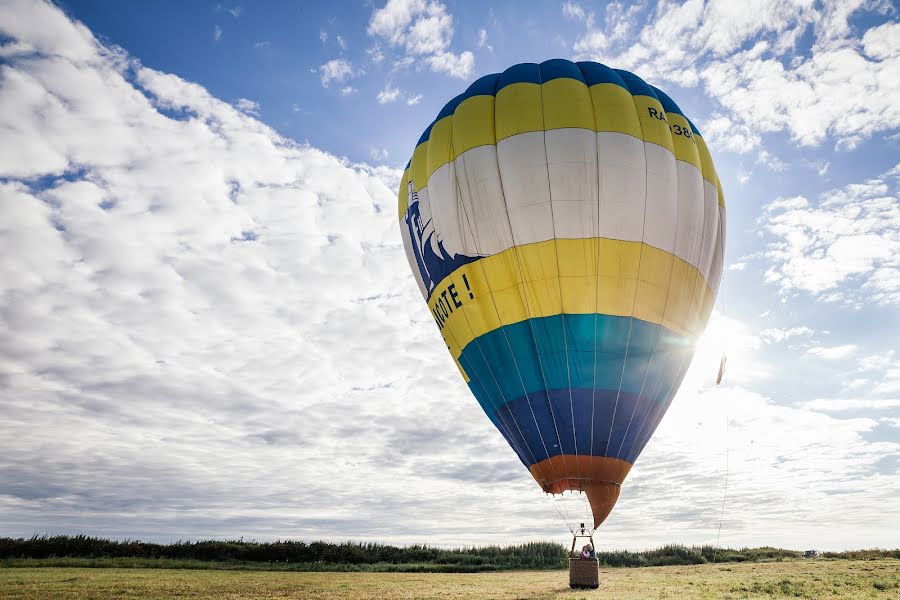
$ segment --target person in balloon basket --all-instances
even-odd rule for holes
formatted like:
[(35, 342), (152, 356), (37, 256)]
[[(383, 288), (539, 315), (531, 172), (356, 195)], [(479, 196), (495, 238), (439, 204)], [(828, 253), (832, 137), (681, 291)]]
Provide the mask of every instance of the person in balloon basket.
[(591, 559), (595, 558), (595, 553), (593, 548), (591, 544), (587, 544), (582, 548), (581, 557), (583, 559)]

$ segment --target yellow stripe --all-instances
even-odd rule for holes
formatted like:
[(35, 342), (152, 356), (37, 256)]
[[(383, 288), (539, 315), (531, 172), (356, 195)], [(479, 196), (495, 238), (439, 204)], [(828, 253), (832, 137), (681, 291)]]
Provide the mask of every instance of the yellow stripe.
[(436, 122), (433, 126), (427, 144), (426, 167), (426, 181), (441, 166), (450, 162), (453, 158), (453, 154), (451, 146), (451, 123), (453, 119), (453, 115), (449, 115)]
[(596, 126), (596, 131), (606, 131), (624, 133), (639, 139), (643, 139), (639, 121), (632, 95), (626, 89), (616, 84), (604, 83), (591, 86), (590, 91)]
[(603, 314), (635, 317), (648, 322), (662, 325), (677, 333), (693, 338), (701, 334), (714, 298), (701, 273), (694, 267), (671, 254), (639, 242), (594, 238), (590, 239), (560, 239), (518, 246), (459, 268), (437, 286), (428, 304), (441, 329), (453, 357), (457, 359), (465, 346), (474, 339), (499, 327), (533, 318), (557, 315), (563, 312), (571, 314)]
[(700, 159), (701, 171), (704, 179), (716, 186), (717, 184), (717, 175), (709, 149), (703, 137), (699, 135), (695, 135), (695, 139), (697, 143), (697, 147)]
[[(641, 95), (633, 96), (621, 86), (609, 83), (597, 84), (589, 88), (582, 82), (568, 78), (558, 78), (542, 84), (520, 82), (505, 87), (495, 96), (481, 95), (468, 98), (459, 105), (455, 112), (434, 124), (428, 140), (416, 147), (411, 161), (410, 172), (416, 191), (426, 187), (428, 179), (437, 169), (475, 147), (494, 144), (508, 137), (527, 132), (567, 128), (620, 132), (666, 148), (678, 159), (695, 165), (709, 181), (714, 182), (706, 167), (713, 167), (708, 149), (702, 139), (692, 134), (689, 123), (682, 115), (665, 113), (658, 99)], [(690, 135), (674, 134), (686, 130)]]
[(513, 135), (533, 131), (541, 131), (545, 129), (542, 108), (542, 85), (533, 83), (515, 83), (505, 87), (497, 93), (495, 102), (496, 136), (497, 142)]
[(661, 104), (656, 98), (642, 95), (632, 96), (640, 121), (643, 140), (664, 147), (674, 154), (674, 149), (672, 136), (666, 116)]
[(596, 131), (594, 113), (591, 103), (591, 96), (587, 86), (582, 82), (569, 78), (557, 78), (542, 85), (542, 105), (545, 129), (578, 128)]
[(429, 141), (425, 141), (417, 146), (414, 151), (410, 164), (409, 173), (409, 177), (413, 180), (415, 192), (427, 186), (426, 167), (427, 169), (427, 152)]
[(492, 145), (496, 143), (495, 133), (494, 112), (495, 100), (494, 96), (481, 95), (468, 98), (457, 107), (452, 120), (452, 142), (454, 159), (472, 148), (485, 145)]
[(665, 113), (669, 122), (674, 149), (676, 159), (694, 165), (702, 175), (702, 166), (699, 153), (695, 139), (689, 123), (685, 117), (676, 113)]

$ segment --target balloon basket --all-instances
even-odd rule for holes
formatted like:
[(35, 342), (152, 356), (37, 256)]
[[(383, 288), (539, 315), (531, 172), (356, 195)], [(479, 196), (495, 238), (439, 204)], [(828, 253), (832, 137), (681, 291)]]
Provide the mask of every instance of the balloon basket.
[(569, 584), (572, 589), (595, 589), (599, 587), (599, 561), (595, 558), (569, 558)]

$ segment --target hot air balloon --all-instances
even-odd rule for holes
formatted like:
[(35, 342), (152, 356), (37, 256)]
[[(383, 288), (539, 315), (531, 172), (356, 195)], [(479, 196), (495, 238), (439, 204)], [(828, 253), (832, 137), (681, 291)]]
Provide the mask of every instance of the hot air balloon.
[(447, 103), (421, 136), (403, 175), (399, 195), (399, 226), (411, 270), (444, 341), (473, 395), (541, 488), (548, 493), (583, 492), (589, 502), (594, 529), (606, 519), (618, 498), (623, 482), (674, 398), (712, 309), (722, 271), (726, 213), (721, 188), (708, 148), (698, 130), (670, 97), (632, 73), (596, 63), (555, 59), (538, 64), (524, 63), (478, 79), (467, 90)]

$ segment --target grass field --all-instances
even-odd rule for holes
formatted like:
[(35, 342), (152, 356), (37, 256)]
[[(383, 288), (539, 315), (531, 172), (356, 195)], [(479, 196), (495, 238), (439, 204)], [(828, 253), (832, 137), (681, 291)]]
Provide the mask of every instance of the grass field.
[(568, 589), (567, 571), (517, 571), (471, 574), (324, 573), (141, 569), (73, 568), (7, 568), (0, 570), (0, 599), (87, 599), (104, 600), (116, 598), (183, 599), (220, 599), (343, 598), (354, 600), (433, 598), (440, 599), (470, 598), (487, 599), (615, 598), (619, 600), (672, 599), (815, 598), (900, 599), (900, 560), (857, 561), (845, 560), (814, 560), (764, 563), (711, 564), (687, 566), (608, 569), (601, 570), (601, 588), (595, 591), (575, 591)]

